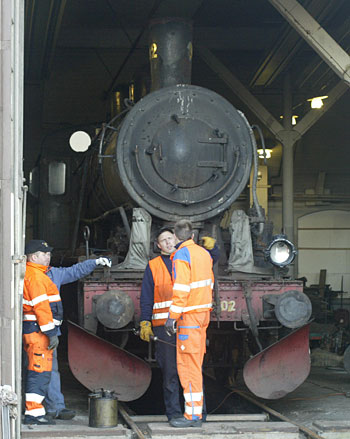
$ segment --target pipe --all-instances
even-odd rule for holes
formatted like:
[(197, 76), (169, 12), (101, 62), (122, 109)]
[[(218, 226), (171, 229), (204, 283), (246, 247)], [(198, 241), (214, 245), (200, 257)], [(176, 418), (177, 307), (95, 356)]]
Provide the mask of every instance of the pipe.
[(259, 338), (258, 321), (257, 321), (253, 307), (251, 302), (252, 298), (251, 296), (252, 290), (251, 285), (248, 283), (242, 282), (243, 291), (245, 298), (246, 303), (249, 317), (249, 326), (252, 333), (260, 351), (260, 353), (263, 349)]
[[(283, 163), (282, 167), (283, 171), (283, 184), (282, 193), (283, 197), (282, 210), (282, 217), (283, 231), (287, 236), (290, 241), (294, 242), (294, 192), (293, 188), (294, 184), (293, 179), (293, 149), (294, 141), (292, 136), (284, 136), (283, 149)], [(283, 100), (284, 98), (284, 115), (283, 122), (285, 131), (292, 133), (292, 96), (290, 74), (287, 72), (284, 79)]]
[[(258, 169), (258, 158), (257, 147), (255, 137), (253, 133), (251, 133), (251, 137), (253, 145), (253, 167), (254, 173), (253, 177), (252, 186), (253, 204), (257, 213), (259, 221), (259, 225), (258, 234), (261, 235), (264, 230), (265, 218), (262, 211), (261, 207), (258, 201), (256, 187), (257, 189)], [(265, 156), (265, 145), (262, 133), (260, 127), (256, 125), (252, 125), (252, 130), (253, 128), (257, 129), (261, 138), (262, 144), (264, 151)]]
[(123, 206), (120, 206), (118, 209), (122, 219), (124, 227), (125, 228), (128, 239), (130, 240), (131, 232), (130, 225), (129, 225), (125, 210)]
[[(14, 270), (13, 289), (12, 291), (14, 304), (13, 324), (14, 328), (14, 364), (15, 370), (11, 372), (14, 377), (14, 385), (17, 398), (17, 411), (18, 415), (12, 429), (15, 438), (19, 439), (21, 435), (22, 376), (22, 320), (23, 308), (22, 304), (24, 276), (25, 272), (26, 260), (24, 256), (24, 240), (25, 236), (26, 189), (23, 185), (23, 98), (24, 79), (23, 77), (24, 67), (24, 31), (23, 27), (24, 19), (24, 2), (17, 0), (11, 0), (9, 7), (12, 12), (11, 59), (12, 77), (11, 94), (13, 99), (10, 106), (11, 116), (11, 129), (13, 137), (11, 144), (13, 151), (12, 193), (14, 200), (14, 227), (12, 239), (14, 240), (13, 255)], [(11, 75), (9, 70), (5, 75)]]
[(149, 34), (149, 58), (151, 69), (152, 91), (165, 87), (181, 84), (191, 84), (192, 54), (192, 24), (190, 21), (178, 18), (168, 18), (166, 19), (154, 20), (150, 23)]

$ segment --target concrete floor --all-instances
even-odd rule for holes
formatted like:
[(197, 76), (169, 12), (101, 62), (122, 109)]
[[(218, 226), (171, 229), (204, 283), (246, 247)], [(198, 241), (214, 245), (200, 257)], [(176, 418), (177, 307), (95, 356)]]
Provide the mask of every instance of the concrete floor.
[[(283, 414), (298, 424), (303, 424), (326, 438), (338, 438), (350, 439), (350, 375), (344, 369), (336, 368), (312, 367), (310, 375), (304, 383), (297, 389), (283, 398), (275, 401), (265, 401), (266, 405)], [(333, 432), (332, 429), (337, 430)]]

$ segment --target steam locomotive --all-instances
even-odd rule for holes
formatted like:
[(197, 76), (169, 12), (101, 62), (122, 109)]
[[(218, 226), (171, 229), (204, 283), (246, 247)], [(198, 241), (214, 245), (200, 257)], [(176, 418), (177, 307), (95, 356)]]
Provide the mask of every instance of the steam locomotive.
[[(250, 390), (263, 398), (279, 398), (297, 387), (308, 375), (310, 366), (308, 336), (308, 323), (311, 313), (310, 301), (303, 291), (303, 283), (289, 278), (288, 267), (297, 252), (285, 235), (272, 236), (272, 224), (267, 221), (256, 195), (258, 164), (255, 135), (245, 116), (224, 98), (211, 90), (190, 84), (192, 53), (192, 24), (179, 19), (162, 19), (150, 24), (149, 51), (151, 70), (151, 91), (133, 104), (119, 89), (115, 94), (118, 110), (109, 122), (102, 126), (85, 157), (82, 175), (81, 193), (78, 200), (78, 216), (75, 220), (73, 243), (84, 230), (87, 256), (91, 258), (91, 248), (95, 252), (102, 251), (113, 259), (112, 269), (98, 270), (80, 282), (78, 300), (78, 327), (73, 326), (71, 344), (76, 347), (78, 338), (82, 340), (82, 331), (87, 330), (85, 353), (91, 350), (91, 334), (102, 334), (114, 343), (116, 351), (113, 355), (129, 356), (130, 364), (140, 361), (130, 353), (140, 353), (142, 342), (132, 334), (140, 315), (139, 299), (143, 272), (149, 258), (155, 255), (153, 244), (156, 231), (163, 225), (173, 225), (178, 219), (187, 218), (193, 222), (198, 243), (205, 234), (216, 238), (221, 251), (221, 259), (214, 269), (216, 280), (213, 297), (214, 307), (208, 332), (209, 343), (205, 366), (213, 369), (219, 378), (229, 378), (233, 369), (244, 366), (244, 379)], [(94, 354), (83, 360), (73, 353), (69, 363), (77, 378), (84, 382), (87, 375), (93, 376)], [(235, 208), (251, 177), (252, 206), (247, 213), (242, 209)], [(118, 378), (132, 384), (136, 378), (125, 374), (121, 368)], [(113, 369), (106, 366), (105, 375), (118, 375), (114, 364)], [(102, 387), (100, 382), (86, 385), (92, 388)], [(109, 348), (102, 355), (111, 356)], [(150, 373), (143, 369), (148, 378)]]

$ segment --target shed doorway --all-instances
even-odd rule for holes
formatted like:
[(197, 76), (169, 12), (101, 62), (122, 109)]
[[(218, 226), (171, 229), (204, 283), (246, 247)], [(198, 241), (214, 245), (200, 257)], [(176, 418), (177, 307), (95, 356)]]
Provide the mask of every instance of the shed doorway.
[(298, 277), (306, 276), (307, 280), (307, 286), (319, 283), (320, 270), (326, 270), (326, 284), (329, 284), (333, 290), (341, 290), (342, 282), (343, 277), (343, 285), (344, 297), (350, 297), (350, 211), (336, 210), (323, 210), (306, 215), (298, 219)]

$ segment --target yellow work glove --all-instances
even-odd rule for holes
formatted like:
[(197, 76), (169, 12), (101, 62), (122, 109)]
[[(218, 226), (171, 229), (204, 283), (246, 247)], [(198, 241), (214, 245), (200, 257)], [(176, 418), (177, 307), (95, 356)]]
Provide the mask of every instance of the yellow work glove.
[(216, 241), (214, 238), (208, 236), (204, 236), (203, 238), (202, 236), (203, 246), (208, 250), (212, 250), (214, 248)]
[(149, 321), (141, 321), (140, 324), (140, 337), (143, 341), (150, 342), (150, 337), (153, 336), (154, 336), (152, 329), (151, 322)]

